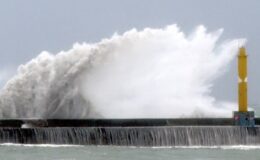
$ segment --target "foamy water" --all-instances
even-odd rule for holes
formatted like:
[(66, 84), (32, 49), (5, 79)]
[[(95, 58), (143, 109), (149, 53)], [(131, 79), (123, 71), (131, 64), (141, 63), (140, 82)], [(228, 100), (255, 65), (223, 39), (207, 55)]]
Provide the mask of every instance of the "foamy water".
[(116, 34), (108, 39), (104, 39), (97, 43), (91, 44), (86, 43), (80, 44), (75, 44), (72, 49), (55, 54), (44, 51), (34, 59), (18, 68), (18, 73), (12, 78), (8, 82), (0, 93), (0, 117), (3, 118), (145, 118), (188, 117), (216, 117), (220, 116), (229, 117), (235, 105), (233, 102), (225, 102), (216, 100), (211, 94), (212, 88), (216, 79), (225, 73), (230, 62), (234, 59), (239, 47), (244, 44), (245, 40), (241, 39), (218, 41), (224, 29), (210, 32), (203, 26), (199, 26), (190, 34), (186, 34), (176, 25), (171, 25), (164, 28), (155, 29), (149, 28), (139, 31), (135, 29), (126, 32), (121, 35)]
[[(108, 146), (96, 146), (94, 147), (104, 148), (108, 148), (112, 147), (114, 148), (118, 148), (140, 149), (153, 149), (157, 150), (166, 149), (215, 149), (234, 150), (259, 150), (260, 148), (260, 146), (258, 145), (232, 145), (214, 146), (168, 146), (150, 147), (131, 146), (115, 146), (112, 145)], [(78, 145), (52, 144), (25, 144), (7, 143), (1, 143), (0, 146), (11, 147), (45, 147), (49, 148), (70, 147), (93, 147), (95, 146), (82, 145)]]

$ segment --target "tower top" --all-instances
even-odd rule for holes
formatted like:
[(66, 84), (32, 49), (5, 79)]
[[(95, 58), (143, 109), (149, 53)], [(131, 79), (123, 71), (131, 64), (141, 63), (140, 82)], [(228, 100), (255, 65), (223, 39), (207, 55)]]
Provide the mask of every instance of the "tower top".
[(241, 47), (239, 48), (239, 52), (238, 56), (241, 57), (247, 56), (246, 50), (245, 47)]

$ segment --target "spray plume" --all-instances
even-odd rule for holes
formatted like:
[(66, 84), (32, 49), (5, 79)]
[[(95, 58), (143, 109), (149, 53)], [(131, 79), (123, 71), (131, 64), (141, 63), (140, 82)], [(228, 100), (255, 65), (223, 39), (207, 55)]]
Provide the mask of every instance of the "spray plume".
[(212, 87), (214, 84), (214, 80), (223, 74), (231, 60), (235, 57), (238, 48), (237, 44), (243, 45), (245, 40), (241, 39), (226, 41), (222, 43), (217, 42), (222, 33), (222, 29), (212, 32), (207, 32), (204, 26), (198, 26), (191, 35), (186, 35), (175, 25), (171, 25), (161, 29), (153, 29), (147, 28), (141, 31), (134, 29), (126, 32), (122, 35), (116, 34), (109, 39), (103, 39), (101, 42), (93, 44), (75, 44), (71, 50), (65, 52), (63, 51), (55, 55), (47, 52), (43, 52), (37, 57), (26, 64), (19, 67), (17, 75), (8, 81), (0, 94), (0, 116), (3, 118), (162, 118), (208, 116), (230, 116), (232, 108), (235, 104), (217, 101), (211, 94)]

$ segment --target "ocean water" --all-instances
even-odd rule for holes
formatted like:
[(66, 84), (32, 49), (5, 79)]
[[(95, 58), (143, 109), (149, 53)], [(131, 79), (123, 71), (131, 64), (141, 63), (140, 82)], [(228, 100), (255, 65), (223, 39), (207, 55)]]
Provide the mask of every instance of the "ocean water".
[(7, 144), (0, 144), (0, 159), (3, 160), (260, 160), (260, 146), (223, 146), (203, 147), (199, 146), (185, 147), (135, 147), (113, 146), (84, 146), (62, 145), (29, 145)]

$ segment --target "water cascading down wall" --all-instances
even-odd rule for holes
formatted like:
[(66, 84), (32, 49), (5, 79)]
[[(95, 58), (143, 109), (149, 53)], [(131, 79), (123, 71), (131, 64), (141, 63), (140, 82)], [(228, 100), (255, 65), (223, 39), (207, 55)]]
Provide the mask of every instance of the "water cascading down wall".
[(92, 44), (75, 45), (73, 49), (66, 52), (61, 52), (55, 55), (45, 52), (27, 64), (20, 66), (17, 75), (10, 79), (0, 93), (0, 143), (61, 144), (106, 145), (143, 146), (179, 146), (202, 145), (210, 146), (221, 145), (255, 145), (260, 144), (260, 131), (258, 127), (260, 119), (254, 117), (254, 113), (247, 110), (247, 80), (245, 68), (242, 67), (243, 73), (239, 75), (239, 110), (232, 116), (232, 112), (238, 108), (236, 103), (218, 101), (210, 94), (215, 79), (219, 77), (232, 59), (239, 53), (244, 66), (246, 55), (244, 47), (238, 49), (238, 45), (243, 46), (246, 40), (239, 40), (227, 41), (220, 45), (217, 41), (222, 33), (222, 29), (208, 34), (204, 26), (200, 26), (190, 35), (185, 35), (175, 24), (162, 29), (152, 29), (148, 28), (142, 31), (131, 30), (120, 36), (116, 34), (110, 39), (105, 39), (98, 43)]
[[(14, 143), (37, 144), (69, 144), (92, 145), (112, 145), (135, 146), (198, 146), (235, 145), (260, 145), (260, 127), (248, 127), (234, 126), (234, 119), (228, 118), (212, 118), (192, 119), (130, 119), (82, 120), (5, 120), (1, 121), (0, 136), (0, 143)], [(21, 128), (23, 124), (30, 125), (30, 128)], [(260, 119), (256, 119), (256, 124), (259, 124)]]

